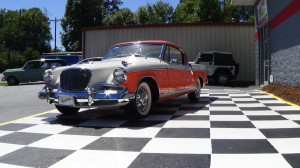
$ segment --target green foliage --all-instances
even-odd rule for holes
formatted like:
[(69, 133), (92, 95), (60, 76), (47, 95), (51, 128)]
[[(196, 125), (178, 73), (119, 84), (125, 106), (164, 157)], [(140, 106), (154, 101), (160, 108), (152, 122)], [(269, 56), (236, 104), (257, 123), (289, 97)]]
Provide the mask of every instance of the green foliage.
[(24, 54), (34, 54), (30, 57), (35, 57), (41, 53), (45, 52), (49, 52), (51, 48), (50, 45), (50, 41), (52, 38), (49, 25), (49, 18), (43, 14), (41, 10), (37, 8), (32, 8), (27, 10), (22, 9), (15, 11), (10, 10), (0, 9), (0, 63), (1, 71), (5, 68), (14, 68), (22, 65), (29, 57)]
[(185, 2), (181, 2), (176, 8), (173, 17), (173, 22), (176, 23), (190, 23), (199, 22), (200, 20), (198, 14), (200, 9), (199, 6), (199, 0), (186, 0)]
[(136, 22), (135, 14), (128, 9), (123, 9), (121, 10), (106, 16), (103, 22), (105, 26), (119, 26), (132, 25), (136, 25), (137, 21)]
[(223, 21), (222, 11), (221, 9), (221, 5), (219, 1), (220, 0), (200, 0), (199, 5), (200, 9), (198, 15), (200, 19), (201, 22), (219, 22)]
[(34, 49), (30, 47), (28, 48), (23, 52), (23, 56), (25, 57), (25, 60), (29, 60), (38, 59), (40, 57), (40, 53), (36, 50), (34, 50)]
[(160, 0), (155, 4), (152, 5), (148, 3), (146, 6), (139, 7), (136, 13), (137, 20), (138, 24), (162, 24), (171, 23), (173, 15), (174, 10), (172, 6), (168, 3), (164, 2)]
[(230, 5), (231, 1), (232, 0), (225, 0), (225, 4), (223, 12), (224, 17), (224, 21), (227, 22), (253, 22), (254, 20), (254, 10), (253, 6), (234, 6)]
[(62, 44), (66, 49), (68, 51), (80, 51), (82, 45), (81, 28), (88, 27), (103, 26), (103, 20), (107, 15), (115, 12), (119, 10), (118, 6), (122, 4), (122, 2), (114, 0), (68, 0), (66, 6), (65, 14), (62, 20), (61, 25), (64, 31), (61, 35)]

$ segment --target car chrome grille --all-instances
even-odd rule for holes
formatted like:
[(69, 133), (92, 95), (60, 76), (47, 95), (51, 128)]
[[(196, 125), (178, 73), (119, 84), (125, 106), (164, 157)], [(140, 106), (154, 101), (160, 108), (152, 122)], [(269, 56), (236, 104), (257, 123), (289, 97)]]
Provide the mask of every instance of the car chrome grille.
[(60, 82), (62, 90), (70, 91), (83, 90), (85, 89), (90, 81), (92, 75), (90, 70), (88, 69), (74, 68), (70, 68), (63, 71), (60, 76)]

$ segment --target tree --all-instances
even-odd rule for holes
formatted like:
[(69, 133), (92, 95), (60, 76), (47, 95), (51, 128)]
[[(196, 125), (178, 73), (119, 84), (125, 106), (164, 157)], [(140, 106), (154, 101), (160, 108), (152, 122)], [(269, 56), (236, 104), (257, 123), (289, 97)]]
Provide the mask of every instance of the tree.
[(174, 13), (173, 18), (173, 22), (176, 23), (190, 23), (199, 22), (200, 20), (198, 15), (199, 11), (199, 0), (187, 0), (183, 2), (182, 2), (179, 4), (177, 6)]
[(62, 20), (61, 25), (64, 31), (61, 35), (62, 40), (62, 44), (66, 49), (68, 51), (76, 51), (81, 50), (82, 44), (81, 32), (80, 28), (88, 27), (103, 26), (103, 20), (107, 15), (119, 10), (118, 6), (122, 4), (122, 1), (110, 0), (68, 0), (66, 6), (65, 14)]
[(222, 15), (221, 4), (219, 1), (220, 0), (200, 0), (199, 5), (200, 9), (198, 15), (200, 19), (201, 22), (220, 22), (224, 20)]
[(49, 21), (48, 17), (43, 14), (40, 9), (36, 8), (32, 8), (28, 10), (22, 9), (17, 11), (5, 10), (0, 10), (0, 43), (1, 59), (1, 63), (6, 63), (0, 65), (6, 67), (14, 67), (25, 61), (26, 61), (23, 52), (30, 48), (35, 53), (49, 52), (51, 48), (50, 45), (50, 41), (52, 37), (50, 32)]
[(103, 24), (106, 26), (119, 26), (132, 25), (136, 25), (137, 21), (136, 22), (135, 14), (128, 9), (123, 9), (121, 10), (106, 16), (103, 21)]
[(223, 11), (224, 19), (225, 22), (253, 22), (254, 20), (254, 8), (251, 6), (234, 6), (230, 5), (231, 1), (232, 0), (225, 0), (224, 3), (224, 7)]
[(138, 24), (162, 24), (171, 23), (173, 15), (174, 10), (172, 6), (168, 3), (164, 2), (160, 0), (155, 4), (152, 5), (148, 3), (146, 6), (139, 7), (136, 13), (137, 19)]

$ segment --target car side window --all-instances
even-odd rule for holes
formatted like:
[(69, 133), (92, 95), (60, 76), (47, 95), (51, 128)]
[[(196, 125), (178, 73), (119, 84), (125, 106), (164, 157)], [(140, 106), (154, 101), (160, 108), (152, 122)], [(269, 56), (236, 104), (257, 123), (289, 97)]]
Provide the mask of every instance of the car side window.
[(57, 62), (53, 62), (50, 64), (50, 68), (61, 67), (62, 65), (62, 64)]
[(46, 62), (42, 62), (41, 64), (41, 68), (45, 68), (44, 69), (49, 67), (49, 64)]
[(183, 64), (183, 54), (180, 52), (181, 51), (173, 47), (170, 47), (170, 62), (173, 63), (174, 63), (174, 62), (179, 64)]
[(40, 68), (40, 62), (31, 62), (27, 63), (28, 64), (24, 67), (27, 69), (31, 69)]
[(201, 54), (200, 59), (199, 57), (198, 63), (201, 62), (213, 62), (213, 55), (211, 54)]

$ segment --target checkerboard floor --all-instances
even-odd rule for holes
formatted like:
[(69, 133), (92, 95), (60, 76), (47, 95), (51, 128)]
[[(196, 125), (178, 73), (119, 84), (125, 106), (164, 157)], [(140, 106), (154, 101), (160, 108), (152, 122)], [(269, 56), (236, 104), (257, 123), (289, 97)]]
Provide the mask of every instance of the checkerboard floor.
[(300, 167), (300, 109), (277, 100), (266, 94), (256, 91), (222, 90), (213, 90), (203, 89), (199, 103), (189, 103), (186, 96), (157, 104), (149, 117), (142, 120), (129, 119), (120, 109), (100, 109), (84, 110), (76, 115), (64, 116), (55, 111), (44, 115), (23, 120), (0, 127), (0, 167), (49, 167), (53, 168), (78, 167), (111, 167), (115, 168), (122, 167), (138, 168), (143, 167), (173, 167), (184, 167), (239, 168), (243, 167), (256, 168), (279, 168)]

